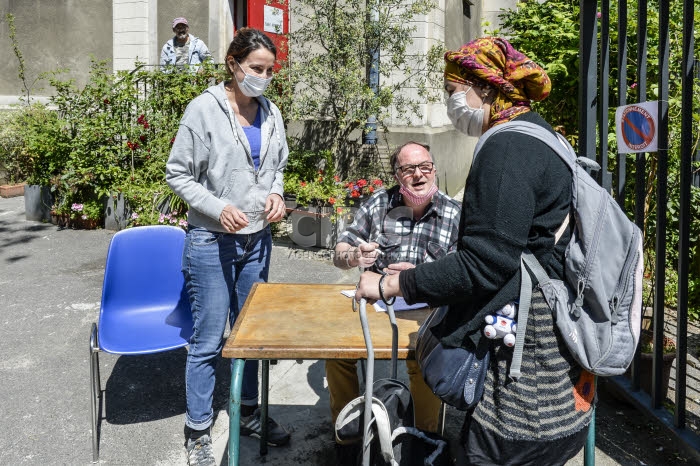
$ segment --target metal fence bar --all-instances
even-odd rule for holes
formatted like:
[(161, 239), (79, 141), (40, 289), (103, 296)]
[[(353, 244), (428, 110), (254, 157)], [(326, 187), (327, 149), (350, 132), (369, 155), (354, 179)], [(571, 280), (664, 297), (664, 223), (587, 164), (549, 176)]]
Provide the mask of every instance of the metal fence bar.
[(666, 240), (667, 218), (668, 184), (668, 140), (669, 54), (670, 45), (669, 30), (669, 0), (659, 0), (659, 46), (658, 53), (659, 67), (658, 90), (657, 168), (656, 187), (656, 237), (655, 254), (656, 258), (654, 297), (653, 336), (654, 342), (653, 355), (652, 406), (659, 409), (662, 404), (662, 383), (665, 300), (666, 276)]
[[(640, 229), (644, 232), (645, 200), (646, 153), (637, 153), (635, 163), (635, 222)], [(647, 74), (647, 52), (648, 40), (646, 27), (637, 27), (637, 102), (646, 102)], [(632, 389), (639, 392), (641, 384), (639, 369), (641, 358), (641, 348), (638, 348), (634, 363), (634, 367), (632, 373)], [(648, 8), (647, 0), (639, 0), (638, 4), (637, 21), (637, 25), (646, 25)]]
[[(627, 0), (618, 0), (618, 23), (617, 27), (618, 33), (618, 39), (617, 46), (618, 54), (617, 58), (618, 80), (618, 93), (617, 106), (625, 106), (627, 102), (627, 62), (628, 58), (627, 51), (628, 44), (626, 31), (628, 27), (627, 22)], [(616, 199), (618, 203), (624, 210), (626, 186), (626, 155), (618, 153), (616, 166), (617, 174), (617, 184), (615, 194)], [(607, 4), (607, 1), (602, 2)]]
[(597, 109), (596, 105), (597, 85), (597, 53), (597, 1), (591, 0), (580, 0), (580, 29), (579, 48), (581, 77), (580, 78), (578, 102), (581, 115), (579, 122), (579, 139), (578, 154), (596, 160), (596, 119)]
[(600, 84), (599, 88), (600, 98), (598, 104), (598, 125), (600, 148), (600, 161), (601, 169), (598, 175), (598, 183), (609, 191), (612, 191), (612, 175), (608, 170), (608, 143), (609, 121), (609, 93), (610, 71), (610, 17), (609, 0), (602, 0), (600, 9), (601, 19), (600, 44)]
[(694, 27), (693, 22), (694, 0), (685, 0), (683, 16), (683, 41), (682, 88), (681, 92), (682, 106), (681, 115), (680, 186), (679, 233), (679, 260), (678, 269), (679, 283), (677, 311), (676, 358), (677, 363), (674, 423), (676, 427), (682, 428), (686, 426), (687, 343), (688, 311), (688, 285), (690, 254), (689, 255), (690, 224), (692, 220), (690, 212), (692, 174), (692, 144), (694, 65)]

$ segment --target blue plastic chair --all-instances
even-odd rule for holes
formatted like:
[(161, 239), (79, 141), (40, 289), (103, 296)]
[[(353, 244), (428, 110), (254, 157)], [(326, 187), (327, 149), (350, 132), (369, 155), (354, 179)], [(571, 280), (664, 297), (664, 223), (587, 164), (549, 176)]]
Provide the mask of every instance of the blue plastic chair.
[(181, 269), (181, 261), (185, 235), (181, 228), (170, 226), (148, 226), (123, 230), (113, 235), (107, 254), (103, 285), (99, 322), (92, 325), (90, 336), (90, 368), (93, 463), (99, 460), (99, 443), (97, 431), (103, 396), (99, 370), (99, 351), (122, 355), (138, 355), (162, 352), (179, 348), (188, 344), (193, 331), (192, 315)]

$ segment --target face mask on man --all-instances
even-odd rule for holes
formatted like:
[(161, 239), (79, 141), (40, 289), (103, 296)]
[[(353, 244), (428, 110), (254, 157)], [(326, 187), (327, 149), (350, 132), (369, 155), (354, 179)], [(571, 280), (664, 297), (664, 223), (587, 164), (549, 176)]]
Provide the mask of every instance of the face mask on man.
[(242, 93), (248, 97), (256, 97), (262, 95), (272, 80), (272, 77), (268, 78), (263, 78), (247, 74), (243, 68), (237, 63), (239, 67), (245, 76), (242, 81), (238, 81), (234, 76)]
[(447, 114), (454, 127), (459, 131), (470, 136), (477, 137), (481, 136), (483, 132), (483, 127), (484, 109), (480, 108), (476, 109), (469, 106), (466, 100), (466, 95), (470, 88), (465, 92), (455, 92), (447, 99)]
[(411, 190), (403, 183), (399, 181), (400, 188), (399, 192), (406, 198), (411, 201), (412, 205), (422, 205), (426, 202), (431, 199), (438, 190), (437, 186), (434, 182), (428, 192), (422, 195), (418, 195)]

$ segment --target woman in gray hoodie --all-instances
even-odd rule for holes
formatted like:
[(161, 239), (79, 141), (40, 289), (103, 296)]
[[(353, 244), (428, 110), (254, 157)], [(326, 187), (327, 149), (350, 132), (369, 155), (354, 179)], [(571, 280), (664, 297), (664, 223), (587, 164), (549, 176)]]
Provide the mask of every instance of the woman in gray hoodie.
[[(173, 191), (189, 204), (188, 229), (182, 262), (195, 325), (186, 364), (186, 447), (190, 465), (215, 465), (211, 444), (210, 428), (214, 415), (212, 405), (217, 357), (223, 346), (223, 336), (227, 319), (233, 325), (254, 283), (267, 281), (272, 243), (269, 223), (282, 220), (285, 210), (283, 195), (283, 171), (287, 162), (288, 150), (283, 122), (279, 109), (262, 95), (271, 80), (276, 54), (276, 47), (265, 34), (255, 29), (244, 28), (237, 32), (227, 51), (226, 66), (231, 79), (209, 88), (189, 104), (181, 121), (166, 168), (166, 179)], [(257, 361), (246, 361), (243, 378), (240, 435), (260, 436), (261, 430), (258, 402)], [(278, 446), (289, 442), (289, 433), (268, 417), (268, 444)]]

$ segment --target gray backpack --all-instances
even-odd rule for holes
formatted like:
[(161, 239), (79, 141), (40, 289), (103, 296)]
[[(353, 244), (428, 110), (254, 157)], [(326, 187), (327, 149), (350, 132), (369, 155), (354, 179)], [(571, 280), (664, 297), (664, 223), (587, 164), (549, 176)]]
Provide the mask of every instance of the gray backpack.
[[(474, 159), (487, 138), (503, 131), (516, 131), (541, 140), (559, 155), (572, 172), (572, 207), (574, 230), (565, 253), (565, 281), (549, 278), (533, 254), (526, 249), (521, 256), (521, 285), (515, 346), (509, 375), (516, 380), (521, 374), (520, 369), (533, 283), (530, 273), (535, 276), (535, 283), (541, 288), (568, 349), (579, 364), (588, 371), (598, 376), (610, 376), (623, 374), (633, 359), (639, 339), (641, 326), (643, 257), (641, 231), (624, 213), (609, 193), (590, 176), (586, 169), (601, 169), (596, 161), (578, 156), (565, 138), (534, 123), (515, 121), (493, 127), (482, 136), (474, 152)], [(570, 213), (556, 234), (557, 242), (569, 224)]]

